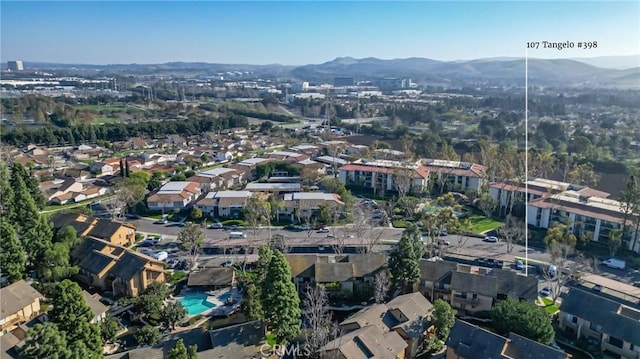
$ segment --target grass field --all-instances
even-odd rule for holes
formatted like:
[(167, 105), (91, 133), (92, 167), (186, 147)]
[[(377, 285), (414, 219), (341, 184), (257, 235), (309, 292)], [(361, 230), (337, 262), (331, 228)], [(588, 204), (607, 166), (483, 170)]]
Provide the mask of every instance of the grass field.
[(123, 120), (119, 118), (113, 117), (99, 117), (95, 119), (94, 124), (117, 123), (122, 122)]
[(552, 299), (550, 298), (542, 298), (542, 303), (538, 300), (536, 300), (536, 304), (542, 307), (543, 306), (545, 310), (546, 311), (551, 315), (552, 315), (559, 311), (560, 303), (556, 303), (554, 304)]
[(130, 108), (133, 109), (133, 107), (123, 105), (119, 104), (115, 104), (111, 105), (77, 105), (73, 106), (78, 110), (90, 110), (98, 112), (102, 111), (107, 112), (124, 111)]
[(496, 228), (503, 224), (502, 222), (479, 215), (473, 215), (469, 217), (472, 225), (472, 231), (476, 233), (482, 233)]

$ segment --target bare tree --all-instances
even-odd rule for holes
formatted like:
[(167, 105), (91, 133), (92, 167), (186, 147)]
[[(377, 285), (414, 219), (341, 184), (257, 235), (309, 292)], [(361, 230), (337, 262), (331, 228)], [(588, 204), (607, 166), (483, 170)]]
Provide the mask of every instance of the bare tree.
[(180, 232), (177, 239), (181, 242), (182, 248), (188, 251), (191, 256), (191, 268), (196, 268), (198, 256), (201, 250), (204, 239), (204, 233), (200, 225), (193, 223), (188, 223)]
[(524, 222), (519, 220), (515, 217), (509, 214), (506, 218), (505, 224), (498, 228), (498, 233), (503, 237), (505, 242), (507, 245), (507, 253), (511, 253), (515, 247), (518, 242), (518, 239), (523, 237), (524, 233)]
[(393, 169), (392, 178), (393, 185), (398, 193), (399, 198), (405, 197), (411, 190), (414, 172), (416, 172), (411, 167), (405, 166), (400, 166)]
[(306, 346), (310, 353), (312, 358), (321, 358), (320, 349), (332, 340), (332, 327), (331, 314), (328, 308), (329, 301), (326, 289), (322, 286), (318, 286), (314, 287), (308, 286), (305, 292), (305, 298), (303, 299), (304, 315), (307, 320), (309, 325), (309, 329), (306, 333)]
[(575, 253), (575, 246), (577, 242), (575, 235), (568, 231), (568, 226), (564, 224), (557, 224), (548, 230), (544, 240), (547, 250), (551, 257), (551, 264), (556, 267), (554, 272), (548, 268), (542, 272), (552, 291), (553, 299), (555, 304), (560, 294), (560, 290), (566, 283), (568, 279), (574, 275), (578, 267), (574, 264), (570, 265), (568, 258)]
[(376, 303), (380, 304), (385, 302), (388, 293), (391, 286), (391, 282), (389, 277), (386, 271), (383, 271), (376, 274), (374, 281), (374, 296)]

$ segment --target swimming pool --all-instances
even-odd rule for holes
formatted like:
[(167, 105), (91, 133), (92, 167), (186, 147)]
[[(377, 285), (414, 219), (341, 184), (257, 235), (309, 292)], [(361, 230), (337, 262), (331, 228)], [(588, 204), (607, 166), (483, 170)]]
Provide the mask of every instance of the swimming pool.
[(216, 307), (216, 305), (207, 301), (208, 295), (207, 293), (192, 293), (186, 295), (182, 298), (180, 300), (183, 305), (187, 310), (188, 315), (197, 315), (209, 309)]

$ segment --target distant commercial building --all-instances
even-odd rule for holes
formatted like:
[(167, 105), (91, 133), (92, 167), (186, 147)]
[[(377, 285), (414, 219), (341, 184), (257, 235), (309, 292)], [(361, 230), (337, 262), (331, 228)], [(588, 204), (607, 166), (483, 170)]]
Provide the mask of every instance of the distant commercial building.
[(8, 64), (8, 69), (11, 71), (20, 71), (24, 70), (23, 62), (21, 61), (8, 61), (7, 66)]
[(303, 82), (299, 83), (295, 83), (291, 85), (291, 91), (294, 93), (305, 92), (307, 91), (309, 87), (309, 83), (307, 82)]
[(353, 77), (335, 77), (334, 80), (334, 85), (335, 87), (354, 86), (355, 82)]

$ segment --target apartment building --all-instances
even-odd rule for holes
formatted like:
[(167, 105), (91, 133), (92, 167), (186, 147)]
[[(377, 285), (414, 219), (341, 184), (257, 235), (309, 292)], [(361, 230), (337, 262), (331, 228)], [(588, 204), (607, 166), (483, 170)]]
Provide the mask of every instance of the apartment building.
[(435, 178), (436, 183), (452, 191), (479, 191), (485, 181), (485, 174), (486, 168), (478, 164), (467, 162), (453, 161), (434, 159), (423, 159), (422, 164), (426, 166), (429, 174)]
[(292, 222), (304, 220), (317, 215), (319, 209), (321, 205), (328, 205), (332, 215), (339, 215), (343, 213), (344, 204), (339, 195), (331, 193), (311, 192), (297, 192), (295, 193), (289, 193), (284, 195), (283, 208), (277, 212), (278, 220), (285, 219)]
[(391, 191), (397, 191), (399, 188), (409, 193), (419, 193), (427, 189), (429, 170), (418, 161), (409, 163), (396, 161), (384, 160), (365, 160), (361, 159), (338, 168), (339, 173), (338, 177), (341, 182), (347, 186), (361, 187), (374, 190), (374, 192)]
[(150, 210), (160, 210), (164, 211), (176, 209), (181, 210), (192, 205), (201, 194), (201, 190), (196, 182), (182, 181), (176, 181), (172, 182), (169, 182), (162, 186), (158, 191), (147, 198), (147, 205)]
[(242, 213), (253, 193), (245, 190), (243, 191), (224, 191), (210, 192), (203, 198), (196, 202), (195, 206), (201, 210), (206, 215), (212, 218), (238, 218)]

